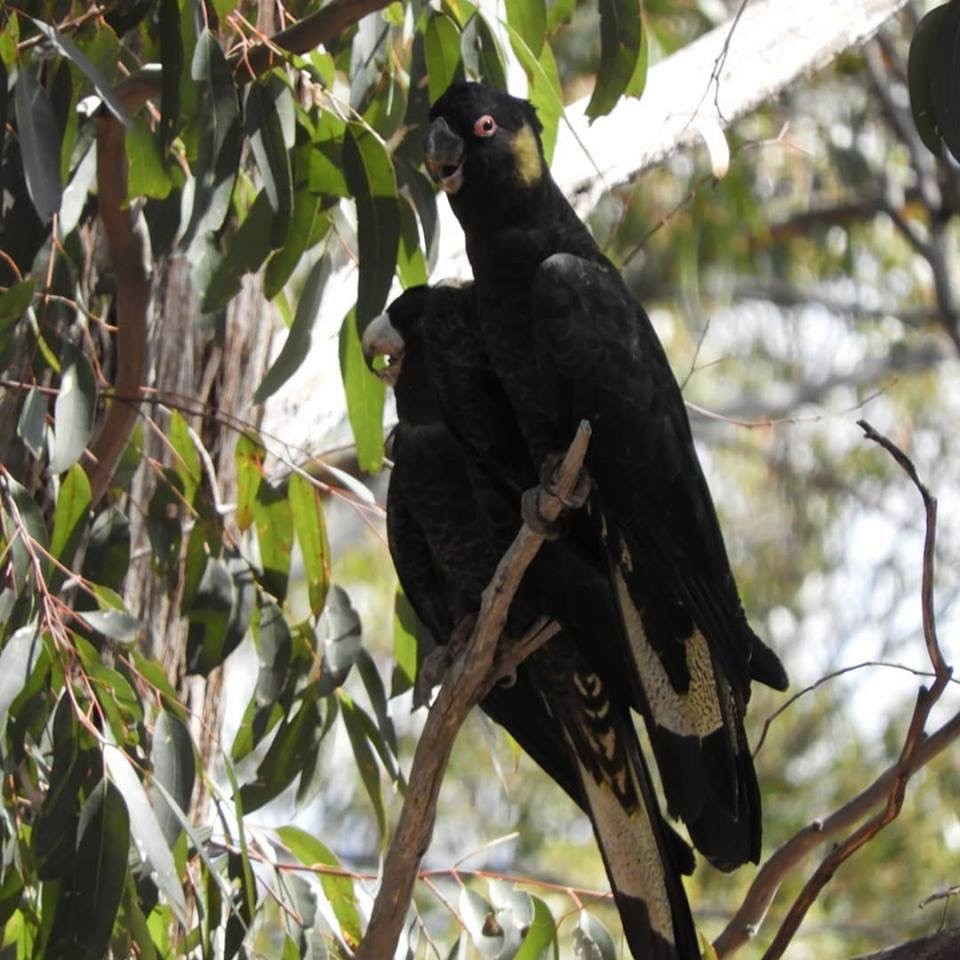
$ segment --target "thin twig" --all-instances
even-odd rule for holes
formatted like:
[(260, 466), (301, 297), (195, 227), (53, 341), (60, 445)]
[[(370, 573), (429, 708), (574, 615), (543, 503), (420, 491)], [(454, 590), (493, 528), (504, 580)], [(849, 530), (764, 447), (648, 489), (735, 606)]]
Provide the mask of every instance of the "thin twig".
[[(394, 836), (385, 858), (380, 886), (371, 914), (369, 925), (354, 960), (380, 960), (393, 956), (409, 905), (420, 862), (431, 840), (436, 814), (437, 798), (455, 737), (471, 708), (478, 703), (503, 666), (503, 654), (498, 658), (497, 646), (521, 578), (542, 544), (543, 537), (524, 524), (498, 566), (490, 583), (483, 593), (478, 618), (470, 637), (453, 662), (429, 714), (414, 755), (409, 780), (417, 788), (407, 792)], [(539, 497), (540, 512), (548, 521), (556, 519), (562, 510), (562, 500), (573, 492), (590, 437), (589, 423), (582, 422), (555, 478), (556, 496), (541, 489)]]
[[(863, 419), (859, 423), (867, 438), (881, 445), (907, 474), (922, 496), (926, 519), (921, 600), (924, 639), (935, 676), (932, 686), (920, 688), (914, 710), (897, 761), (868, 787), (825, 820), (813, 822), (781, 846), (767, 861), (758, 873), (737, 913), (713, 944), (719, 957), (727, 956), (754, 935), (783, 879), (811, 850), (828, 838), (861, 823), (826, 856), (795, 899), (762, 960), (775, 960), (782, 956), (810, 907), (843, 862), (868, 843), (899, 814), (904, 799), (907, 782), (914, 773), (960, 735), (960, 713), (926, 738), (924, 729), (931, 710), (950, 681), (952, 671), (943, 658), (936, 636), (933, 589), (933, 578), (936, 529), (936, 500), (920, 480), (914, 465), (903, 451)], [(882, 803), (882, 808), (865, 822), (860, 821), (872, 810)]]

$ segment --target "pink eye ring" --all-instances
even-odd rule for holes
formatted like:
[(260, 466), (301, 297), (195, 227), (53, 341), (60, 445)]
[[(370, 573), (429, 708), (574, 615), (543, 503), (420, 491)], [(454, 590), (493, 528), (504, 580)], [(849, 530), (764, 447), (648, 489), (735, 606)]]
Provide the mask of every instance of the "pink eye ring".
[(483, 115), (475, 121), (473, 128), (473, 132), (475, 136), (485, 138), (493, 136), (497, 130), (497, 124), (494, 118), (490, 115)]

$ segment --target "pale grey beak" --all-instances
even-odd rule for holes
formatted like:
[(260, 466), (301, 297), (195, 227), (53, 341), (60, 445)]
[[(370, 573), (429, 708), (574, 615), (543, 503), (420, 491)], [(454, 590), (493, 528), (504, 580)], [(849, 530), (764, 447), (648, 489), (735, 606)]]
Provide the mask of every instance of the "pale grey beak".
[[(405, 340), (392, 324), (388, 313), (384, 312), (367, 325), (362, 336), (361, 343), (364, 357), (369, 369), (391, 387), (395, 386), (400, 375), (405, 347)], [(373, 366), (375, 359), (387, 357), (388, 364), (378, 369)]]

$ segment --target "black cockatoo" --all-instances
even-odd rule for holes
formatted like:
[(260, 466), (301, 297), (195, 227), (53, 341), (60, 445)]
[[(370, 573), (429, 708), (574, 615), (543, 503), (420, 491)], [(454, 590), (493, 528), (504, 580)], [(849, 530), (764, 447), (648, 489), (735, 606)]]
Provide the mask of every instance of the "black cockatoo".
[[(585, 511), (571, 518), (568, 538), (582, 558), (603, 557), (602, 572), (617, 599), (620, 667), (631, 680), (633, 703), (644, 714), (670, 812), (685, 821), (695, 846), (716, 866), (727, 871), (759, 856), (761, 837), (760, 793), (742, 722), (753, 678), (781, 690), (788, 682), (779, 658), (753, 633), (744, 614), (711, 498), (696, 453), (682, 395), (650, 321), (555, 184), (544, 159), (538, 117), (529, 103), (477, 83), (454, 83), (432, 107), (425, 149), (427, 170), (446, 193), (465, 234), (467, 253), (474, 273), (472, 327), (464, 342), (464, 352), (474, 351), (506, 397), (514, 423), (497, 427), (520, 434), (527, 456), (497, 457), (497, 440), (460, 417), (456, 408), (443, 410), (453, 430), (496, 484), (505, 489), (527, 486), (550, 454), (565, 448), (582, 418), (594, 428), (585, 466), (594, 485)], [(582, 654), (595, 659), (596, 646)]]
[[(511, 488), (500, 489), (447, 426), (441, 406), (463, 403), (479, 425), (509, 410), (505, 396), (500, 401), (490, 369), (444, 354), (444, 344), (463, 344), (476, 329), (471, 288), (421, 287), (406, 292), (364, 330), (363, 343), (367, 358), (387, 354), (393, 361), (383, 377), (394, 383), (399, 421), (393, 437), (393, 467), (387, 500), (388, 543), (404, 593), (437, 642), (445, 644), (462, 619), (478, 612), (481, 592), (521, 522), (518, 504)], [(518, 668), (515, 683), (494, 688), (481, 704), (590, 816), (633, 956), (657, 960), (695, 960), (701, 955), (680, 875), (694, 868), (691, 851), (663, 819), (615, 668), (613, 681), (583, 655), (599, 623), (616, 632), (615, 602), (601, 578), (588, 598), (581, 597), (571, 623), (558, 619), (562, 630)], [(559, 542), (540, 552), (511, 609), (506, 633), (518, 636), (541, 616), (555, 616), (559, 610), (543, 583), (590, 579), (570, 547)], [(508, 457), (510, 447), (523, 451), (522, 442), (511, 443), (509, 427), (490, 447)]]

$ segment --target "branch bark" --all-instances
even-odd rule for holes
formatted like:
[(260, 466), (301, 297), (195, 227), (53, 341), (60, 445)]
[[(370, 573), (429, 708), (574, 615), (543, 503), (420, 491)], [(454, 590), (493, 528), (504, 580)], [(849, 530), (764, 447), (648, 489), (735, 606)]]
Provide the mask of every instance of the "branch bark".
[[(509, 648), (498, 657), (497, 647), (510, 605), (524, 573), (544, 540), (524, 523), (483, 594), (479, 616), (470, 637), (452, 663), (429, 715), (416, 749), (408, 780), (411, 786), (406, 795), (391, 845), (385, 858), (380, 885), (366, 933), (354, 960), (381, 960), (393, 956), (412, 895), (415, 878), (433, 833), (438, 795), (455, 738), (468, 713), (498, 678), (509, 674), (532, 649), (550, 635), (550, 629), (537, 631), (518, 650)], [(589, 423), (583, 421), (555, 477), (556, 496), (540, 490), (540, 511), (547, 520), (555, 520), (563, 509), (562, 499), (569, 497), (575, 486), (590, 437)]]

